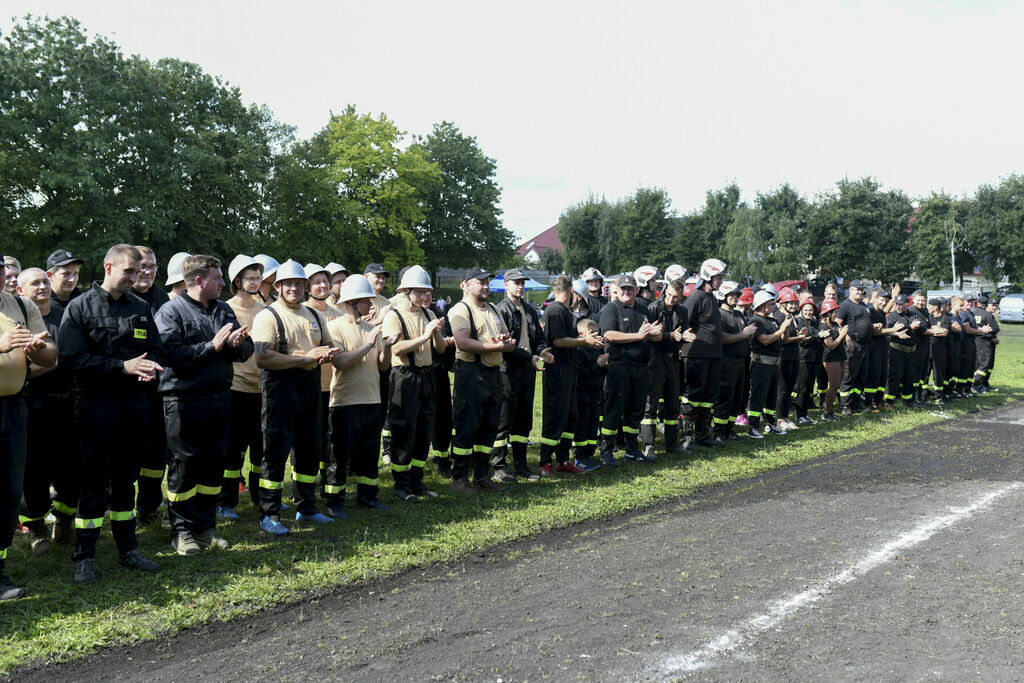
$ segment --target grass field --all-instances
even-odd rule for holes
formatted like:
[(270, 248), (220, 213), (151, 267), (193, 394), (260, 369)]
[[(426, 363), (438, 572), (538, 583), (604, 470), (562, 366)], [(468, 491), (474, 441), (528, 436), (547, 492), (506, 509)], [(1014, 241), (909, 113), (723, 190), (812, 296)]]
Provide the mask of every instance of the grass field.
[[(123, 571), (114, 566), (115, 548), (106, 530), (98, 547), (97, 568), (101, 580), (87, 587), (73, 586), (70, 553), (62, 547), (43, 558), (32, 558), (26, 538), (19, 535), (9, 553), (8, 570), (15, 582), (30, 589), (29, 598), (0, 604), (0, 673), (37, 660), (57, 660), (80, 656), (105, 645), (160, 636), (208, 621), (233, 619), (281, 603), (424, 565), (447, 561), (550, 529), (689, 496), (695, 490), (814, 458), (897, 432), (945, 419), (934, 410), (892, 412), (848, 418), (757, 443), (744, 439), (728, 447), (699, 453), (692, 457), (662, 457), (653, 465), (629, 465), (612, 470), (605, 468), (585, 476), (516, 484), (503, 493), (462, 498), (443, 480), (429, 473), (428, 484), (442, 493), (440, 499), (404, 505), (392, 497), (387, 469), (382, 467), (382, 499), (392, 505), (391, 512), (367, 512), (350, 507), (350, 519), (314, 528), (294, 527), (291, 536), (275, 540), (257, 530), (258, 514), (247, 500), (239, 507), (242, 521), (220, 525), (221, 533), (234, 544), (232, 549), (186, 558), (172, 554), (166, 529), (148, 527), (139, 532), (140, 548), (161, 562), (163, 570), (155, 576)], [(973, 405), (993, 405), (1024, 397), (1024, 327), (1006, 327), (1001, 337), (993, 383), (1000, 393), (957, 403), (944, 412), (954, 417)], [(535, 445), (529, 451), (535, 468), (537, 455)], [(539, 425), (539, 392), (534, 437)]]

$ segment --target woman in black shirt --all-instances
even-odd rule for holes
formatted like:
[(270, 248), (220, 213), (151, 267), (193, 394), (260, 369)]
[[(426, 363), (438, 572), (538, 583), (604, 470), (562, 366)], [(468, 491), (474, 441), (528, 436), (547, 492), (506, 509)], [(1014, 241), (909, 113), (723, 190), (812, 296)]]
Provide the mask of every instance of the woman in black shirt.
[(778, 382), (777, 371), (782, 345), (788, 337), (793, 318), (788, 318), (780, 325), (771, 315), (773, 298), (770, 293), (762, 291), (755, 294), (753, 305), (755, 313), (750, 322), (756, 329), (751, 340), (751, 366), (750, 395), (747, 412), (748, 426), (747, 436), (756, 439), (764, 438), (759, 431), (762, 414), (765, 418), (766, 433), (785, 433), (775, 427), (775, 413), (772, 402), (776, 394)]
[(822, 419), (833, 422), (837, 419), (833, 411), (833, 404), (840, 385), (847, 356), (845, 343), (848, 331), (848, 326), (844, 325), (840, 327), (835, 320), (835, 311), (839, 308), (839, 304), (832, 300), (827, 300), (822, 303), (821, 312), (822, 319), (821, 329), (828, 332), (828, 336), (823, 337), (824, 349), (823, 363), (828, 379), (828, 388), (825, 396)]
[(812, 425), (817, 423), (808, 414), (814, 389), (815, 379), (823, 358), (823, 338), (830, 335), (828, 331), (820, 329), (817, 314), (817, 307), (812, 298), (807, 298), (801, 304), (799, 314), (795, 321), (797, 331), (805, 337), (799, 344), (799, 368), (796, 386), (796, 403), (797, 425)]

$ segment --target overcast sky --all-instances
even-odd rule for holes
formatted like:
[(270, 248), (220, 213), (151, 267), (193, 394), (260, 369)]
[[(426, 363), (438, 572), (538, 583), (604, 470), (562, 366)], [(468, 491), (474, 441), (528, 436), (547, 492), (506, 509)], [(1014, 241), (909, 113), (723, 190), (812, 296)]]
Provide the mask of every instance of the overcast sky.
[(842, 178), (870, 175), (917, 198), (937, 189), (963, 195), (1023, 168), (1021, 71), (1024, 2), (704, 2), (525, 2), (320, 2), (177, 0), (170, 2), (0, 0), (3, 33), (24, 13), (76, 16), (88, 31), (109, 36), (128, 53), (189, 60), (240, 88), (247, 101), (268, 105), (282, 122), (296, 126), (299, 137), (308, 137), (351, 102), (362, 112), (384, 113), (409, 133), (428, 133), (435, 122), (451, 120), (497, 162), (506, 225), (524, 240), (554, 224), (562, 210), (592, 193), (616, 200), (643, 185), (666, 188), (680, 214), (700, 207), (706, 191), (736, 181), (747, 199), (787, 181), (809, 196), (826, 189)]

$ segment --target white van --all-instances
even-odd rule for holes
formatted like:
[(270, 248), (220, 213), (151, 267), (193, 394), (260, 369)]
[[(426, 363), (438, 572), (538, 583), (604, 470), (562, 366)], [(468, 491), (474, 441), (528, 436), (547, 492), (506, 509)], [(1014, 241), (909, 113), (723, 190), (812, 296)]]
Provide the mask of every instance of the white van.
[(1009, 294), (999, 299), (999, 318), (1000, 322), (1013, 322), (1024, 323), (1024, 294), (1018, 293)]

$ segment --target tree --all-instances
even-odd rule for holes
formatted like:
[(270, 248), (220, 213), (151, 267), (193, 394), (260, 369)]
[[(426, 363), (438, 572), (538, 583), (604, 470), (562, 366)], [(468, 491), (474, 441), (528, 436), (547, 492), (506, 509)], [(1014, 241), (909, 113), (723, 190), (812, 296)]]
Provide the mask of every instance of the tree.
[(636, 192), (621, 203), (621, 212), (618, 231), (619, 235), (618, 259), (620, 267), (631, 270), (642, 265), (653, 265), (660, 268), (666, 267), (671, 261), (675, 252), (675, 246), (673, 242), (673, 230), (674, 226), (670, 212), (670, 199), (664, 190), (653, 188), (639, 188)]
[(967, 219), (969, 211), (962, 202), (945, 193), (934, 193), (921, 202), (911, 224), (911, 251), (915, 256), (914, 270), (923, 281), (930, 285), (938, 285), (943, 282), (951, 282), (955, 288), (962, 278), (959, 271), (954, 278), (949, 245), (953, 244), (955, 260), (959, 265), (958, 271), (973, 264), (973, 257), (966, 245), (967, 237)]
[(1015, 283), (1024, 284), (1024, 176), (1012, 175), (995, 187), (983, 185), (978, 189), (972, 202), (968, 218), (969, 241), (983, 274), (994, 282), (998, 282), (1005, 276)]
[(685, 217), (677, 226), (675, 257), (689, 271), (697, 271), (703, 261), (709, 258), (720, 258), (727, 228), (732, 222), (735, 211), (742, 205), (740, 188), (733, 182), (723, 189), (707, 191), (705, 206), (700, 210)]
[(608, 203), (591, 195), (583, 201), (564, 210), (559, 218), (558, 235), (563, 247), (564, 270), (577, 276), (590, 267), (597, 266), (602, 270), (601, 260), (598, 230), (601, 215)]
[(539, 267), (544, 270), (550, 273), (562, 273), (564, 270), (564, 263), (563, 254), (553, 249), (548, 248), (539, 252)]
[(452, 123), (446, 121), (434, 126), (432, 132), (425, 139), (419, 138), (413, 147), (423, 150), (426, 160), (437, 165), (441, 180), (425, 192), (425, 218), (414, 228), (426, 260), (424, 266), (434, 274), (440, 266), (468, 267), (481, 263), (499, 263), (508, 259), (515, 248), (515, 235), (502, 224), (500, 207), (501, 189), (495, 180), (496, 166), (495, 160), (484, 155), (478, 146), (475, 137), (466, 136)]
[(733, 220), (727, 228), (725, 234), (723, 256), (727, 263), (733, 279), (754, 283), (767, 281), (767, 254), (771, 239), (765, 211), (760, 208), (740, 207), (733, 214)]

